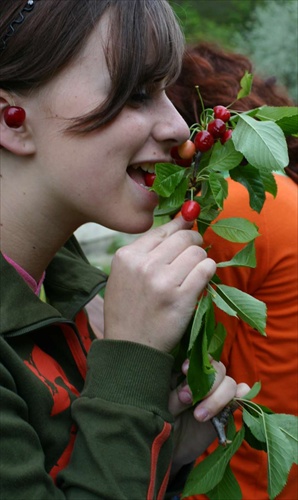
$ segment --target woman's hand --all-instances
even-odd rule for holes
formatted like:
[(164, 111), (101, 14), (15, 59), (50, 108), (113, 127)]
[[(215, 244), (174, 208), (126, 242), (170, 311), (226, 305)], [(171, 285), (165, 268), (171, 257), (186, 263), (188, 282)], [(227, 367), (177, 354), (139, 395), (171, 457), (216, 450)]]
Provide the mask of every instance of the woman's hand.
[(103, 339), (104, 325), (104, 302), (102, 298), (97, 294), (90, 302), (86, 304), (86, 308), (88, 315), (90, 324), (95, 335), (99, 339)]
[[(191, 391), (187, 383), (183, 383), (171, 392), (169, 402), (169, 410), (176, 418), (174, 426), (174, 454), (171, 475), (174, 476), (182, 466), (190, 463), (203, 453), (216, 437), (216, 432), (214, 427), (211, 422), (211, 418), (215, 417), (234, 397), (242, 397), (249, 392), (250, 388), (247, 384), (243, 383), (237, 385), (233, 378), (226, 376), (226, 371), (225, 366), (220, 362), (213, 361), (211, 362), (216, 371), (216, 376), (214, 384), (210, 392), (195, 408), (191, 407), (192, 403)], [(187, 375), (188, 365), (187, 360), (182, 367), (183, 374)]]
[(214, 261), (208, 258), (205, 251), (201, 248), (202, 238), (197, 232), (191, 230), (192, 225), (179, 217), (168, 223), (152, 230), (129, 245), (121, 248), (116, 253), (112, 262), (112, 267), (105, 294), (105, 339), (127, 340), (144, 344), (168, 353), (177, 344), (184, 333), (193, 313), (198, 297), (215, 272), (216, 268)]

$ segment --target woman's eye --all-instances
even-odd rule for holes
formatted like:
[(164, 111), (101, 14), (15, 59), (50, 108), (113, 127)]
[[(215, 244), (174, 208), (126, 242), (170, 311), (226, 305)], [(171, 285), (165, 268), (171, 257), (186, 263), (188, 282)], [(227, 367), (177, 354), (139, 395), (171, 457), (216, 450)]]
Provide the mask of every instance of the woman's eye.
[(135, 92), (130, 96), (129, 101), (130, 104), (136, 106), (144, 104), (149, 100), (151, 99), (151, 97), (149, 93), (145, 90), (141, 90)]

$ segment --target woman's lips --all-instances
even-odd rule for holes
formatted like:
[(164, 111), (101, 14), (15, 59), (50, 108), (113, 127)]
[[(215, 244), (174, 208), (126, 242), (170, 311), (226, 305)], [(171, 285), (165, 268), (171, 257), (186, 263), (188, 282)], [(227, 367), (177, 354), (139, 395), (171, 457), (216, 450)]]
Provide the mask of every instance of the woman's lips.
[(127, 169), (127, 173), (132, 180), (142, 189), (142, 196), (143, 200), (147, 199), (153, 210), (157, 206), (159, 202), (159, 198), (156, 192), (152, 191), (150, 187), (146, 186), (145, 175), (149, 172), (154, 174), (155, 168), (155, 164), (151, 163), (144, 163), (146, 164), (134, 165), (130, 165)]

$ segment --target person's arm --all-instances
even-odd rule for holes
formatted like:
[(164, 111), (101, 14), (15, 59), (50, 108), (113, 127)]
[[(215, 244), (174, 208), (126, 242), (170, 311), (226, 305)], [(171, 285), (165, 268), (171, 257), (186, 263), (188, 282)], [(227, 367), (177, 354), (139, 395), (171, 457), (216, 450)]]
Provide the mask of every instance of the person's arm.
[(146, 497), (152, 491), (152, 499), (167, 482), (167, 474), (172, 455), (172, 430), (173, 418), (167, 406), (172, 365), (171, 356), (145, 346), (135, 343), (107, 340), (95, 340), (92, 345), (88, 358), (89, 371), (83, 392), (73, 405), (73, 417), (78, 427), (78, 433), (69, 466), (60, 473), (58, 483), (69, 499), (93, 499), (97, 498), (137, 500)]
[[(164, 480), (172, 457), (172, 428), (173, 418), (168, 409), (168, 404), (172, 359), (169, 355), (136, 343), (114, 341), (94, 340), (88, 356), (89, 371), (83, 392), (72, 404), (72, 414), (78, 430), (69, 464), (58, 476), (56, 485), (46, 468), (47, 460), (38, 433), (34, 427), (34, 419), (27, 401), (18, 388), (18, 382), (13, 373), (14, 358), (21, 370), (22, 362), (3, 340), (2, 358), (10, 359), (9, 368), (1, 364), (1, 465), (0, 470), (1, 488), (5, 495), (5, 500), (20, 498), (83, 499), (145, 499), (150, 486), (153, 492), (159, 491)], [(44, 404), (40, 401), (42, 412)]]

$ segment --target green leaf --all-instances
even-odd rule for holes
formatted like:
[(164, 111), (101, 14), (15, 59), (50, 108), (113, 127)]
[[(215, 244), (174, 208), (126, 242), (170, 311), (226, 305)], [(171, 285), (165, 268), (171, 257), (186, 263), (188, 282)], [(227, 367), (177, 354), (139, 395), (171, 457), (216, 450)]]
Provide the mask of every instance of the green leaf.
[(181, 207), (185, 199), (185, 195), (187, 190), (188, 185), (186, 177), (176, 187), (174, 192), (170, 196), (165, 198), (159, 195), (159, 206), (155, 209), (154, 214), (155, 216), (159, 216), (171, 214), (176, 213)]
[(207, 295), (202, 297), (199, 302), (192, 326), (188, 351), (188, 357), (190, 362), (188, 371), (187, 380), (192, 392), (194, 404), (203, 398), (210, 391), (215, 379), (215, 370), (211, 364), (208, 352), (209, 335), (213, 332), (215, 323), (214, 314), (211, 298)]
[[(214, 220), (218, 215), (219, 211), (219, 208), (215, 200), (209, 184), (209, 181), (208, 184), (209, 191), (204, 194), (205, 195), (195, 196), (194, 199), (201, 205), (200, 219), (203, 220), (210, 222)], [(204, 185), (208, 183), (204, 182)]]
[(293, 463), (292, 454), (292, 449), (286, 435), (275, 425), (275, 415), (270, 415), (264, 414), (264, 425), (266, 434), (267, 442), (268, 468), (268, 491), (270, 499), (275, 498), (282, 490), (285, 487), (290, 469)]
[(248, 401), (253, 399), (257, 396), (261, 389), (261, 384), (260, 382), (256, 382), (250, 390), (242, 399), (247, 400), (249, 400)]
[(265, 191), (270, 193), (271, 194), (275, 197), (276, 197), (277, 191), (277, 184), (274, 176), (271, 171), (264, 170), (260, 170), (259, 173), (264, 186)]
[(209, 182), (212, 193), (217, 204), (219, 208), (223, 209), (223, 203), (228, 194), (228, 184), (226, 180), (220, 175), (212, 171), (209, 175)]
[(285, 135), (298, 134), (298, 107), (284, 106), (278, 107), (266, 106), (262, 106), (258, 111), (256, 116), (261, 120), (271, 120), (275, 122), (283, 131)]
[(217, 267), (240, 266), (255, 268), (256, 266), (256, 255), (254, 241), (251, 241), (243, 248), (237, 253), (236, 253), (230, 261), (221, 262), (217, 264)]
[(247, 165), (234, 168), (230, 173), (231, 178), (235, 181), (241, 183), (248, 190), (250, 203), (250, 207), (254, 210), (260, 213), (265, 201), (265, 191), (263, 182), (258, 169), (248, 164)]
[(208, 347), (208, 351), (213, 358), (217, 361), (219, 361), (220, 360), (224, 344), (225, 338), (226, 340), (227, 333), (226, 329), (222, 323), (218, 323), (216, 326), (210, 342)]
[(249, 95), (250, 94), (253, 80), (253, 75), (251, 74), (246, 70), (245, 73), (240, 82), (241, 90), (238, 92), (237, 99), (238, 100)]
[(187, 357), (188, 348), (191, 328), (191, 320), (189, 324), (190, 325), (188, 325), (184, 334), (179, 343), (172, 349), (171, 354), (174, 358), (174, 362), (173, 371), (177, 373), (181, 374), (181, 367)]
[(225, 239), (232, 242), (245, 243), (250, 241), (256, 238), (259, 234), (256, 225), (246, 219), (236, 217), (234, 218), (221, 219), (210, 226), (213, 231), (220, 236)]
[(209, 161), (207, 165), (203, 164), (201, 165), (205, 168), (208, 168), (209, 171), (213, 170), (219, 172), (224, 172), (230, 170), (234, 168), (242, 162), (243, 156), (240, 152), (236, 150), (232, 140), (231, 140), (222, 145), (219, 141), (213, 146), (211, 155)]
[(208, 498), (211, 500), (221, 500), (225, 499), (232, 500), (242, 500), (242, 493), (238, 482), (236, 478), (231, 469), (230, 465), (228, 464), (225, 470), (224, 475), (222, 479), (212, 490), (208, 492)]
[(266, 307), (265, 303), (240, 290), (236, 288), (225, 285), (217, 285), (216, 290), (221, 297), (231, 308), (235, 310), (239, 317), (253, 328), (260, 332), (262, 335), (266, 336), (265, 330), (266, 324)]
[(169, 163), (160, 163), (156, 165), (156, 177), (154, 182), (154, 186), (153, 190), (159, 195), (164, 197), (168, 197), (173, 194), (177, 187), (185, 177), (186, 173), (186, 169)]
[(243, 426), (233, 439), (233, 442), (226, 447), (218, 446), (214, 452), (196, 466), (190, 473), (188, 477), (182, 494), (182, 498), (192, 495), (199, 494), (205, 494), (214, 489), (222, 480), (224, 476), (226, 468), (228, 465), (231, 458), (236, 452), (240, 446), (244, 437), (244, 428)]
[(236, 311), (231, 307), (229, 305), (217, 292), (216, 289), (212, 288), (209, 284), (208, 286), (208, 290), (210, 293), (212, 300), (218, 308), (222, 310), (227, 314), (233, 317), (238, 317)]
[(201, 297), (198, 302), (193, 321), (191, 331), (189, 343), (189, 353), (192, 348), (197, 336), (199, 333), (202, 325), (203, 319), (205, 315), (207, 310), (210, 306), (210, 302), (208, 297), (206, 296), (201, 296)]
[(264, 432), (264, 428), (262, 414), (260, 416), (259, 412), (255, 411), (252, 413), (244, 409), (243, 412), (243, 419), (245, 423), (249, 428), (255, 438), (260, 442), (266, 443), (266, 433)]
[[(215, 206), (213, 205), (207, 205), (202, 207), (199, 218), (202, 220), (203, 220), (208, 224), (218, 217), (219, 212), (218, 207), (217, 205), (215, 209)], [(196, 197), (193, 199), (197, 199)]]
[[(298, 417), (294, 415), (286, 414), (274, 414), (274, 424), (279, 427), (281, 431), (285, 434), (288, 440), (292, 450), (292, 457), (293, 463), (297, 464), (298, 460), (297, 448), (298, 444)], [(273, 421), (273, 416), (272, 419)]]
[(278, 170), (282, 170), (288, 165), (289, 161), (287, 145), (284, 134), (279, 126), (273, 122), (265, 121), (259, 121), (245, 114), (241, 114), (234, 130), (232, 139), (234, 143), (236, 150), (241, 152), (245, 157), (249, 163), (259, 169), (265, 169), (273, 171)]
[[(212, 337), (215, 331), (216, 326), (215, 313), (214, 308), (212, 303), (212, 299), (208, 293), (207, 297), (209, 306), (206, 312), (205, 321), (205, 326), (204, 324), (207, 345), (206, 345), (208, 353), (209, 353), (209, 348)], [(209, 361), (209, 357), (208, 355), (208, 359)]]
[(245, 433), (245, 435), (244, 440), (253, 448), (257, 450), (266, 452), (267, 454), (267, 447), (265, 442), (263, 441), (259, 441), (253, 434), (248, 426), (244, 423)]
[(206, 396), (213, 386), (215, 379), (215, 370), (211, 364), (208, 353), (207, 344), (206, 331), (203, 325), (198, 336), (197, 335), (189, 356), (189, 367), (187, 376), (187, 380), (193, 396), (193, 404), (195, 404)]

